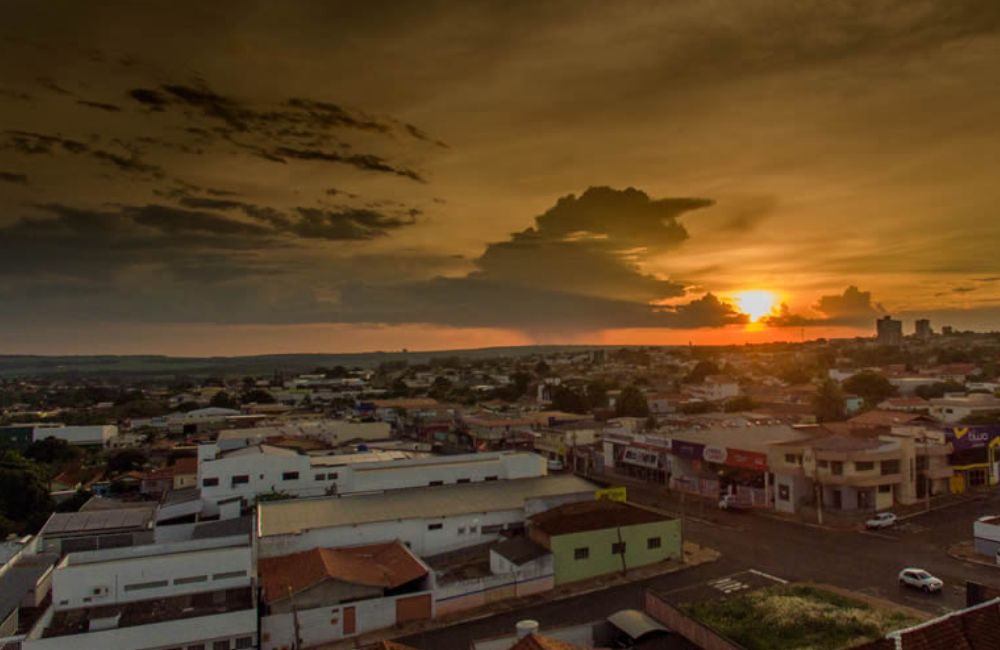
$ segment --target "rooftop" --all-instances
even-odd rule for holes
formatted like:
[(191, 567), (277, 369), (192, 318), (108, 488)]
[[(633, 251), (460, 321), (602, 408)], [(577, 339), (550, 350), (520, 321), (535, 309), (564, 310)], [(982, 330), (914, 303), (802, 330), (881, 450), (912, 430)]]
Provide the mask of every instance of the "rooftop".
[(336, 526), (355, 525), (380, 521), (446, 517), (460, 514), (520, 509), (528, 499), (582, 493), (593, 493), (596, 485), (572, 475), (566, 475), (421, 488), (384, 494), (287, 500), (261, 503), (258, 507), (258, 529), (260, 537), (300, 533), (307, 530)]
[(555, 536), (587, 531), (630, 526), (672, 520), (669, 516), (625, 503), (601, 499), (597, 500), (566, 504), (536, 515), (530, 518), (532, 525), (551, 535)]
[(399, 541), (389, 543), (339, 548), (320, 548), (279, 557), (259, 559), (259, 573), (266, 601), (272, 602), (286, 598), (329, 579), (355, 584), (392, 589), (416, 580), (426, 575), (428, 571)]
[(251, 543), (247, 535), (225, 537), (158, 544), (149, 544), (137, 546), (78, 552), (68, 554), (63, 561), (64, 566), (75, 566), (105, 562), (131, 560), (159, 556), (198, 552), (223, 548), (247, 547)]
[(67, 536), (81, 533), (98, 532), (105, 532), (113, 530), (145, 530), (151, 527), (155, 508), (119, 508), (117, 509), (85, 511), (73, 513), (53, 513), (42, 529), (39, 534), (43, 536), (54, 537)]
[(490, 549), (514, 564), (519, 566), (548, 554), (549, 551), (527, 538), (518, 536), (509, 538), (499, 542), (492, 546)]
[(55, 555), (42, 554), (38, 555), (24, 556), (0, 576), (0, 621), (4, 621), (19, 605), (24, 596), (31, 592), (43, 576), (50, 571), (58, 559)]

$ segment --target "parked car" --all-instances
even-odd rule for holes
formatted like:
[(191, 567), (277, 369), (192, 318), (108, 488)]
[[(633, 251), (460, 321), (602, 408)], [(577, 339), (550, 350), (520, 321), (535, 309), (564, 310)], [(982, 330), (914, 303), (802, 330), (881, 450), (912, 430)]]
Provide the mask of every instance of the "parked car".
[(887, 528), (895, 525), (897, 521), (897, 518), (895, 514), (888, 512), (884, 512), (882, 513), (877, 513), (873, 518), (866, 521), (865, 525), (867, 529), (878, 529)]
[(901, 586), (907, 586), (920, 589), (927, 593), (940, 592), (944, 582), (923, 570), (918, 568), (905, 568), (900, 572), (898, 580)]
[(550, 471), (557, 472), (562, 471), (565, 469), (564, 465), (562, 461), (557, 459), (552, 460), (547, 460), (547, 469)]
[(725, 494), (720, 499), (718, 505), (719, 508), (725, 510), (743, 510), (750, 509), (751, 505), (746, 499), (738, 499), (736, 494)]

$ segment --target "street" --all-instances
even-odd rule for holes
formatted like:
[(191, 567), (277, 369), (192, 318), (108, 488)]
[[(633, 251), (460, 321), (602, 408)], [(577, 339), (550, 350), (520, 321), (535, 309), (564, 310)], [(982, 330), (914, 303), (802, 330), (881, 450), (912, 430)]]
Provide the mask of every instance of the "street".
[[(721, 579), (754, 570), (790, 581), (810, 581), (834, 585), (939, 615), (965, 606), (965, 580), (973, 580), (1000, 587), (1000, 569), (952, 559), (946, 552), (951, 543), (971, 540), (973, 521), (984, 514), (1000, 513), (1000, 494), (992, 493), (985, 497), (970, 500), (902, 520), (895, 528), (877, 531), (834, 531), (772, 518), (758, 514), (714, 510), (706, 506), (689, 508), (684, 527), (685, 539), (719, 550), (723, 556), (716, 562), (596, 592), (547, 603), (408, 637), (399, 641), (421, 649), (466, 648), (471, 640), (512, 633), (518, 619), (536, 618), (543, 629), (599, 620), (619, 609), (640, 607), (644, 588), (678, 593), (700, 585), (710, 587)], [(943, 580), (945, 585), (941, 594), (927, 594), (898, 586), (897, 577), (900, 569), (910, 566), (923, 568)], [(654, 489), (630, 491), (630, 498), (667, 508)], [(699, 511), (712, 520), (699, 518)]]

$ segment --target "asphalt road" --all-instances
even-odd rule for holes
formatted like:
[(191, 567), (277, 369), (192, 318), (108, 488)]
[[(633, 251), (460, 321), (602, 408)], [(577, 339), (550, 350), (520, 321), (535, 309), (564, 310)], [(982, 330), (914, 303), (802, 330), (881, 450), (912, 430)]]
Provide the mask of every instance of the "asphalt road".
[[(791, 581), (811, 581), (825, 583), (883, 598), (937, 615), (965, 607), (965, 580), (974, 580), (1000, 587), (1000, 569), (956, 560), (947, 555), (947, 548), (955, 542), (971, 540), (973, 520), (982, 515), (1000, 513), (1000, 491), (985, 497), (909, 518), (892, 529), (877, 532), (826, 530), (749, 513), (721, 512), (710, 508), (687, 505), (684, 529), (685, 539), (720, 550), (722, 557), (716, 562), (630, 584), (428, 632), (399, 640), (420, 649), (467, 648), (472, 640), (512, 633), (516, 622), (527, 617), (539, 620), (543, 629), (598, 620), (622, 608), (639, 608), (644, 588), (680, 593), (751, 569)], [(942, 594), (928, 594), (897, 586), (898, 571), (907, 566), (921, 567), (946, 582)], [(672, 510), (677, 504), (652, 492), (642, 494), (632, 491), (630, 497)]]

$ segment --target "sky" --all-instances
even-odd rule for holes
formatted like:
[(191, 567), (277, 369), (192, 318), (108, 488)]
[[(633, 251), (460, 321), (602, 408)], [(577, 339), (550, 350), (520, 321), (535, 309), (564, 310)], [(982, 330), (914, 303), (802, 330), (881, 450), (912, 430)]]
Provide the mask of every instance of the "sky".
[(935, 328), (1000, 329), (1000, 182), (1000, 4), (992, 0), (680, 0), (653, 2), (174, 2), (13, 2), (6, 4), (0, 39), (0, 353), (216, 355), (445, 349), (532, 344), (718, 344), (872, 335), (877, 317), (930, 318)]

